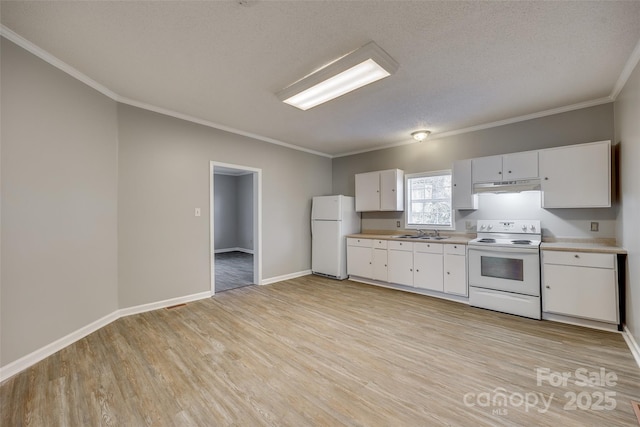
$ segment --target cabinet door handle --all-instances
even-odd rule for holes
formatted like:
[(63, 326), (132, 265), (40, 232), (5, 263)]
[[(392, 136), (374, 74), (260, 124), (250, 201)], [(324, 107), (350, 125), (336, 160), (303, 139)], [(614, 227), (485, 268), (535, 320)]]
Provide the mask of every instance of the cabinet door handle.
[(577, 254), (574, 255), (575, 258), (579, 258), (579, 255)]
[(447, 272), (447, 275), (451, 274), (449, 273), (451, 272)]
[(458, 185), (454, 183), (453, 186), (456, 187)]
[(499, 171), (498, 174), (501, 175), (502, 173), (503, 172)]
[[(413, 269), (410, 269), (410, 271), (413, 271)], [(420, 270), (415, 270), (418, 271)]]
[(545, 288), (550, 289), (550, 286), (548, 285), (545, 286), (547, 287)]
[(509, 170), (508, 173), (511, 174), (512, 172), (513, 171)]
[(549, 178), (547, 177), (543, 178), (546, 180), (549, 180)]

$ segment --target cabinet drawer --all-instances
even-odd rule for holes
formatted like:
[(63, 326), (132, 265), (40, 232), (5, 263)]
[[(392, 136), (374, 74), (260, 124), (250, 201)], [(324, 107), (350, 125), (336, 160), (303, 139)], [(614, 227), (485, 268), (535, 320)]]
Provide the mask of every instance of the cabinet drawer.
[(429, 253), (442, 254), (443, 252), (443, 245), (441, 244), (427, 243), (416, 243), (414, 244), (414, 248), (415, 252), (420, 252)]
[(388, 249), (392, 250), (409, 251), (413, 251), (413, 247), (414, 243), (410, 242), (388, 241)]
[(543, 264), (549, 264), (578, 266), (613, 269), (615, 266), (615, 255), (611, 254), (576, 252), (548, 251), (543, 251)]
[(387, 249), (387, 241), (385, 240), (373, 240), (373, 247), (376, 249)]
[(466, 253), (466, 245), (460, 244), (445, 244), (444, 247), (444, 253), (449, 254), (461, 255), (465, 255)]
[(370, 248), (373, 247), (373, 240), (371, 239), (347, 238), (347, 245), (350, 246), (366, 247)]

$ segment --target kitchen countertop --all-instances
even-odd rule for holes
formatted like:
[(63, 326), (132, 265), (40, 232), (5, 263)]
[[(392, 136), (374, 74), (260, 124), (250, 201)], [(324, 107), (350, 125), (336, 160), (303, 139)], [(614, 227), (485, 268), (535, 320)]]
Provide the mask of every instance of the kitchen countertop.
[(408, 234), (415, 234), (410, 232), (394, 231), (395, 232), (379, 231), (371, 231), (373, 232), (363, 231), (365, 232), (348, 235), (347, 238), (358, 238), (365, 239), (384, 240), (418, 242), (457, 244), (462, 244), (466, 245), (469, 241), (475, 238), (475, 235), (459, 234), (452, 234), (442, 233), (440, 234), (449, 238), (440, 240), (423, 239), (417, 239), (397, 238), (393, 236)]
[(618, 254), (626, 254), (627, 250), (617, 245), (613, 239), (592, 240), (586, 239), (568, 239), (564, 240), (558, 239), (551, 241), (542, 241), (540, 248), (541, 250), (556, 251), (579, 252)]
[[(616, 245), (615, 239), (582, 239), (578, 238), (570, 239), (552, 238), (542, 242), (540, 248), (542, 250), (574, 252), (609, 253), (610, 254), (627, 254), (626, 249)], [(449, 234), (445, 232), (440, 234), (449, 238), (441, 240), (429, 240), (398, 238), (393, 236), (405, 234), (415, 234), (409, 231), (390, 230), (363, 230), (362, 232), (349, 235), (346, 237), (353, 238), (399, 241), (422, 242), (457, 244), (462, 244), (466, 245), (471, 240), (476, 238), (476, 234), (469, 234), (457, 233)]]

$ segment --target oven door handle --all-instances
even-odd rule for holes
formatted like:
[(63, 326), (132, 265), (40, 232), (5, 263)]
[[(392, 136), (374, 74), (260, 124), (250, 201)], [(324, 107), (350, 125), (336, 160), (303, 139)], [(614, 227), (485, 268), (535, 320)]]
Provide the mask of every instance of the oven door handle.
[(502, 247), (498, 248), (494, 248), (482, 247), (483, 248), (475, 247), (469, 247), (467, 252), (476, 252), (480, 254), (490, 253), (507, 254), (536, 255), (540, 253), (538, 248), (527, 249), (517, 248), (506, 248)]

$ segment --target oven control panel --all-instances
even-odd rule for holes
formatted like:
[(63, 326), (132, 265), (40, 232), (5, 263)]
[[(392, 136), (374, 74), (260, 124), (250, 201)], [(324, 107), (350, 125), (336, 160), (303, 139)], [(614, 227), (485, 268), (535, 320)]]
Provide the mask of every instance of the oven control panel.
[(541, 234), (540, 220), (477, 220), (477, 231), (485, 233), (507, 233), (530, 234)]

